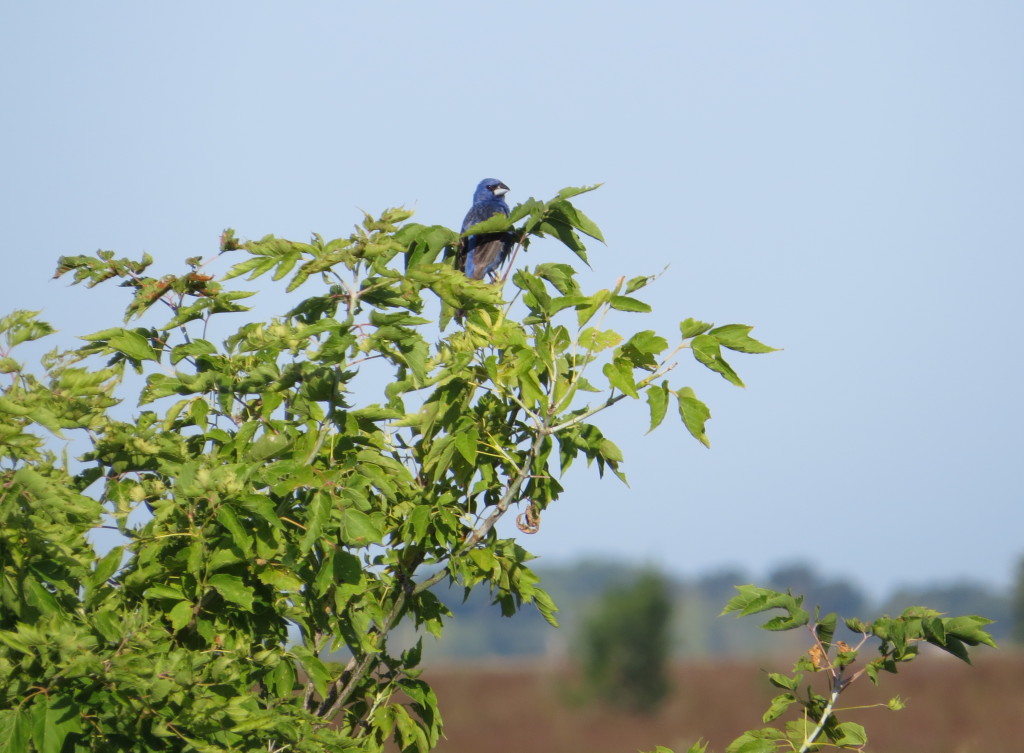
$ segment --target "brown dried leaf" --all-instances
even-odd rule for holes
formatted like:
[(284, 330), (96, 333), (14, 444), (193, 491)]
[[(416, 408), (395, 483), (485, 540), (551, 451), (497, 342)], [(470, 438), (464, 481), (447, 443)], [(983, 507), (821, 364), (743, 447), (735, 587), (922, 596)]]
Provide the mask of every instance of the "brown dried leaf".
[(809, 648), (808, 653), (812, 662), (816, 669), (827, 669), (830, 665), (826, 652), (822, 650), (821, 645), (816, 645)]

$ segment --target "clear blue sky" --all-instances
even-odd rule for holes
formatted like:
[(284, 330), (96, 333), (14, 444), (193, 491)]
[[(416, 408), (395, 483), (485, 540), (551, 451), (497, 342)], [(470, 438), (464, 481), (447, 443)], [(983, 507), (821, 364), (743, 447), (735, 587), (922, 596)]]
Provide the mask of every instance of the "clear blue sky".
[[(758, 576), (777, 563), (801, 558), (879, 594), (898, 584), (965, 578), (1005, 587), (1024, 548), (1021, 433), (1022, 208), (1024, 204), (1024, 3), (921, 2), (401, 3), (6, 3), (0, 13), (0, 221), (4, 238), (0, 309), (41, 308), (65, 339), (106, 326), (121, 307), (114, 288), (97, 294), (49, 280), (58, 256), (110, 248), (126, 255), (153, 254), (159, 271), (177, 271), (183, 258), (211, 253), (224, 226), (244, 236), (344, 236), (365, 210), (406, 204), (422, 223), (458, 224), (480, 177), (496, 176), (512, 187), (511, 201), (550, 196), (564, 185), (607, 184), (578, 203), (603, 228), (609, 245), (593, 247), (591, 285), (668, 268), (648, 297), (658, 312), (650, 326), (671, 334), (682, 317), (754, 324), (755, 334), (784, 352), (734, 360), (749, 388), (740, 391), (688, 364), (686, 379), (712, 408), (710, 452), (675, 427), (644, 437), (645, 406), (603, 424), (625, 452), (631, 488), (574, 474), (570, 490), (525, 545), (552, 563), (588, 554), (629, 558), (690, 575), (736, 564)], [(537, 245), (525, 261), (569, 257), (553, 245)]]

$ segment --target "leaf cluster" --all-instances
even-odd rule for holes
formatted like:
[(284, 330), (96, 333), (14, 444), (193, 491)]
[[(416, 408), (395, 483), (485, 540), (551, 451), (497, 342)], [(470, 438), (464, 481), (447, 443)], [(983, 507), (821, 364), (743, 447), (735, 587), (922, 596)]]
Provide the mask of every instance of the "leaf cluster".
[[(930, 644), (970, 663), (967, 647), (983, 644), (995, 647), (993, 639), (983, 628), (992, 621), (978, 616), (945, 617), (934, 610), (922, 607), (910, 607), (897, 617), (883, 616), (871, 622), (850, 618), (844, 621), (847, 628), (861, 637), (855, 647), (835, 637), (839, 617), (834, 612), (821, 616), (816, 608), (813, 616), (803, 608), (803, 597), (751, 585), (737, 586), (738, 594), (728, 602), (722, 614), (735, 613), (738, 617), (780, 610), (761, 626), (766, 630), (777, 631), (803, 628), (808, 631), (811, 646), (807, 652), (797, 660), (790, 674), (768, 673), (769, 682), (783, 692), (774, 697), (761, 720), (766, 724), (776, 721), (795, 708), (800, 713), (780, 726), (768, 726), (744, 733), (727, 747), (727, 753), (766, 753), (782, 750), (809, 751), (825, 747), (862, 749), (868, 741), (863, 725), (838, 719), (840, 693), (865, 674), (877, 686), (880, 672), (896, 673), (900, 665), (916, 658), (921, 645)], [(892, 710), (900, 710), (905, 704), (897, 696), (882, 705)], [(862, 655), (869, 643), (877, 648), (877, 655), (866, 660)], [(814, 678), (824, 677), (825, 688), (815, 687)]]

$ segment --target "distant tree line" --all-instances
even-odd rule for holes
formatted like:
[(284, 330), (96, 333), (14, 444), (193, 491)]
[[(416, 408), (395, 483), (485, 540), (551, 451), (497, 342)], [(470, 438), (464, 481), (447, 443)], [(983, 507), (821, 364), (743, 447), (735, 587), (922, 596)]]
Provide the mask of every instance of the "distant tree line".
[[(610, 591), (628, 587), (649, 572), (647, 568), (625, 566), (617, 562), (591, 560), (567, 566), (536, 567), (543, 584), (558, 605), (560, 629), (555, 630), (535, 611), (525, 610), (514, 620), (502, 619), (500, 608), (492, 605), (485, 591), (474, 592), (464, 601), (461, 589), (438, 593), (456, 616), (440, 640), (428, 642), (424, 649), (428, 659), (457, 659), (545, 657), (572, 661), (571, 646), (600, 612), (602, 597)], [(764, 578), (756, 579), (771, 588), (805, 595), (807, 604), (820, 604), (823, 611), (846, 615), (898, 614), (908, 606), (925, 604), (948, 614), (980, 614), (995, 620), (989, 631), (1002, 646), (1012, 642), (1024, 643), (1024, 559), (1014, 588), (1006, 593), (977, 583), (963, 582), (900, 588), (877, 602), (850, 579), (825, 577), (807, 563), (790, 563), (776, 567)], [(672, 616), (668, 650), (673, 658), (730, 655), (750, 655), (780, 648), (778, 636), (771, 636), (746, 621), (718, 617), (723, 605), (735, 594), (734, 586), (754, 581), (755, 577), (739, 568), (712, 572), (690, 580), (662, 574), (670, 601)]]

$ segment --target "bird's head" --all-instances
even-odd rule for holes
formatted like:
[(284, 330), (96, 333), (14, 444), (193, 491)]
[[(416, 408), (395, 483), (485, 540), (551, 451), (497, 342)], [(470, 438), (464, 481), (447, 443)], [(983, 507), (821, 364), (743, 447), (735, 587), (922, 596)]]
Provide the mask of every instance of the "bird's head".
[(509, 187), (499, 180), (490, 178), (480, 181), (476, 189), (474, 195), (474, 202), (486, 201), (495, 198), (499, 198), (509, 191)]

